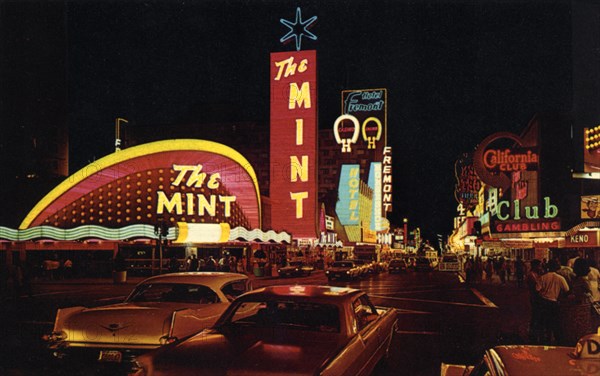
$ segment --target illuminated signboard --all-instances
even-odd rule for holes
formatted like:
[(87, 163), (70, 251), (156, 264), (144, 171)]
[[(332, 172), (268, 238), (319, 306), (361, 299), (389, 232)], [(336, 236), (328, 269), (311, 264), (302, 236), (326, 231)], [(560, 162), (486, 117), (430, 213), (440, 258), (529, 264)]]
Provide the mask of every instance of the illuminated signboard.
[(600, 172), (600, 125), (592, 128), (584, 128), (584, 172), (591, 173), (596, 172)]
[(392, 147), (387, 146), (384, 147), (383, 166), (383, 187), (382, 185), (383, 194), (382, 203), (384, 212), (392, 212)]
[(511, 187), (512, 179), (512, 174), (525, 171), (537, 171), (539, 167), (539, 155), (536, 148), (519, 147), (507, 148), (494, 148), (490, 147), (493, 142), (502, 139), (506, 139), (522, 146), (522, 140), (517, 136), (513, 134), (504, 132), (500, 132), (492, 135), (483, 140), (476, 150), (473, 157), (474, 167), (479, 179), (490, 186), (506, 190)]
[(558, 217), (559, 210), (557, 206), (551, 203), (550, 197), (545, 197), (543, 206), (529, 206), (521, 207), (521, 200), (514, 200), (512, 203), (508, 201), (500, 201), (498, 204), (497, 214), (492, 226), (496, 233), (519, 232), (536, 232), (561, 231), (561, 223)]
[(373, 191), (372, 210), (371, 215), (370, 226), (370, 230), (375, 231), (380, 231), (383, 229), (382, 224), (382, 215), (381, 217), (382, 209), (382, 164), (379, 162), (372, 162), (370, 167), (369, 174), (368, 185)]
[(360, 207), (359, 203), (360, 197), (360, 165), (342, 165), (341, 167), (340, 180), (338, 190), (338, 201), (336, 204), (336, 212), (341, 224), (345, 226), (354, 225), (358, 225), (360, 221), (359, 211)]
[(455, 164), (455, 177), (457, 182), (454, 193), (456, 201), (462, 205), (463, 210), (472, 211), (478, 202), (478, 193), (481, 187), (481, 182), (475, 171), (473, 164), (472, 154), (468, 153), (464, 153), (461, 157)]
[(598, 231), (580, 231), (572, 235), (565, 237), (565, 242), (564, 247), (594, 247), (600, 245), (600, 239)]
[(20, 229), (43, 225), (66, 229), (89, 225), (97, 225), (109, 228), (122, 228), (135, 224), (155, 225), (159, 219), (167, 221), (173, 227), (178, 222), (227, 224), (231, 227), (261, 228), (260, 195), (255, 174), (248, 161), (233, 149), (217, 143), (199, 140), (166, 140), (136, 146), (114, 153), (96, 161), (72, 175), (43, 198), (30, 212), (21, 224)]
[(270, 159), (271, 163), (270, 178), (270, 196), (272, 204), (271, 218), (274, 229), (292, 232), (295, 238), (318, 238), (319, 221), (317, 198), (317, 154), (318, 150), (317, 135), (317, 85), (316, 74), (317, 70), (316, 51), (300, 51), (296, 52), (271, 53), (270, 84), (271, 95), (270, 108)]
[[(383, 154), (383, 149), (387, 142), (387, 89), (366, 89), (364, 90), (352, 90), (342, 91), (342, 115), (338, 118), (334, 124), (334, 132), (336, 132), (336, 141), (340, 144), (357, 143), (365, 143), (367, 150), (373, 150), (373, 156), (372, 161), (381, 161)], [(342, 152), (349, 151), (347, 146)]]
[(317, 36), (308, 30), (312, 27), (312, 24), (317, 20), (317, 16), (310, 17), (309, 19), (304, 21), (302, 19), (301, 10), (298, 6), (296, 13), (295, 21), (291, 21), (283, 19), (284, 18), (280, 19), (280, 23), (281, 23), (289, 29), (288, 31), (280, 40), (281, 43), (287, 43), (292, 37), (295, 41), (295, 46), (297, 51), (301, 51), (301, 45), (302, 37), (304, 36), (312, 40), (317, 40)]
[(582, 196), (580, 205), (581, 209), (581, 219), (596, 219), (600, 218), (600, 195), (593, 196)]
[[(366, 89), (362, 90), (346, 90), (341, 92), (341, 115), (334, 121), (333, 128), (335, 140), (340, 146), (340, 152), (343, 158), (350, 158), (360, 152), (360, 158), (372, 162), (382, 162), (383, 175), (381, 184), (374, 191), (373, 204), (381, 213), (376, 221), (371, 221), (371, 225), (381, 230), (381, 218), (385, 218), (386, 214), (392, 210), (392, 197), (391, 148), (387, 147), (387, 89)], [(374, 172), (371, 168), (370, 174)]]

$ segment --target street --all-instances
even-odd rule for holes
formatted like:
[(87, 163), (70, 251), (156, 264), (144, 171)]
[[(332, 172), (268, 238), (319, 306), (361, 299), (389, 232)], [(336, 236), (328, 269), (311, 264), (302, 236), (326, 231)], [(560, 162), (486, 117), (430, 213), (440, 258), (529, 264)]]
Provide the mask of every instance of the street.
[[(395, 307), (399, 314), (399, 329), (393, 340), (390, 359), (387, 365), (376, 370), (376, 375), (438, 375), (441, 362), (462, 364), (475, 362), (485, 348), (501, 343), (516, 343), (526, 337), (529, 308), (526, 288), (517, 288), (513, 280), (504, 285), (494, 285), (484, 282), (468, 287), (458, 274), (449, 272), (418, 272), (410, 271), (404, 274), (392, 274), (384, 273), (353, 282), (331, 282), (337, 286), (347, 286), (364, 290), (369, 294), (376, 305)], [(73, 370), (56, 364), (45, 349), (41, 336), (50, 332), (57, 308), (79, 305), (96, 306), (122, 301), (141, 278), (136, 276), (125, 284), (114, 285), (110, 279), (80, 279), (53, 281), (39, 281), (34, 283), (32, 297), (24, 296), (18, 299), (8, 298), (3, 301), (2, 308), (3, 321), (2, 332), (2, 374), (14, 375), (57, 374), (73, 374)], [(328, 284), (323, 271), (317, 271), (310, 276), (297, 278), (252, 277), (254, 288), (275, 284)], [(89, 371), (83, 374), (94, 374), (94, 365), (90, 365)]]

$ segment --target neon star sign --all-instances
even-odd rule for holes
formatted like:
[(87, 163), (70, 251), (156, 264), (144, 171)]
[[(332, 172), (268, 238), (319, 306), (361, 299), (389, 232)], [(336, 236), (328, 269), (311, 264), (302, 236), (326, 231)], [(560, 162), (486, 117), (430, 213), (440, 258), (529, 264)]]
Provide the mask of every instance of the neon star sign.
[(285, 42), (292, 38), (296, 39), (295, 40), (296, 50), (300, 52), (302, 37), (304, 36), (312, 40), (317, 40), (317, 36), (312, 33), (308, 30), (317, 18), (317, 16), (314, 16), (303, 22), (302, 20), (301, 10), (299, 6), (296, 11), (296, 16), (295, 21), (291, 21), (283, 19), (283, 18), (279, 21), (289, 29), (288, 33), (283, 36), (280, 40), (281, 44)]

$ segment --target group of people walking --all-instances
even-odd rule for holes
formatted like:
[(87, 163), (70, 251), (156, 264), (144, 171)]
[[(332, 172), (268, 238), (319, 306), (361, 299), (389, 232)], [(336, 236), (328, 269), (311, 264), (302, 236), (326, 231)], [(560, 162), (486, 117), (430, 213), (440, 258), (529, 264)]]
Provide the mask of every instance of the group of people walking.
[(525, 279), (529, 289), (531, 309), (531, 313), (529, 333), (531, 342), (541, 344), (571, 345), (573, 341), (585, 334), (593, 332), (599, 321), (593, 308), (594, 302), (600, 302), (600, 292), (599, 288), (600, 272), (597, 268), (594, 260), (575, 257), (568, 260), (555, 258), (546, 263), (542, 260), (536, 259), (532, 260)]
[[(488, 257), (485, 261), (479, 256), (476, 257), (470, 256), (465, 261), (463, 266), (466, 278), (466, 282), (470, 284), (475, 283), (479, 283), (483, 281), (492, 282), (497, 282), (505, 285), (507, 281), (511, 277), (512, 270), (516, 270), (517, 281), (519, 278), (519, 267), (516, 266), (518, 262), (522, 263), (519, 257), (514, 266), (503, 257)], [(521, 274), (521, 282), (523, 279), (523, 274)]]
[[(212, 255), (205, 258), (197, 258), (196, 254), (192, 254), (187, 257), (183, 266), (185, 271), (217, 271), (232, 272), (245, 273), (244, 263), (245, 259), (244, 257), (239, 258), (239, 259), (232, 255), (223, 256), (217, 261)], [(181, 270), (181, 266), (178, 259), (174, 256), (170, 259), (169, 266), (169, 272), (177, 272)]]

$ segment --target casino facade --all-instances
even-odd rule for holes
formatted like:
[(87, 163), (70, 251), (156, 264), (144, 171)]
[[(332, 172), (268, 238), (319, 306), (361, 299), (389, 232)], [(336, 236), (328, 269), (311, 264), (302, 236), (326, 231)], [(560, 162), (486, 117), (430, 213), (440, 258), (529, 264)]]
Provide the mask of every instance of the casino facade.
[(577, 171), (570, 139), (568, 118), (554, 115), (536, 115), (520, 135), (502, 132), (491, 135), (482, 140), (473, 153), (465, 153), (457, 162), (455, 168), (457, 183), (454, 196), (458, 202), (458, 215), (455, 219), (453, 234), (449, 237), (449, 247), (452, 251), (477, 256), (501, 256), (514, 260), (518, 255), (525, 260), (559, 258), (563, 260), (577, 256), (587, 257), (596, 261), (600, 261), (600, 211), (596, 204), (600, 199), (600, 187), (598, 171), (598, 154), (600, 143), (594, 144), (593, 132), (586, 129), (582, 151), (585, 163), (585, 171)]

